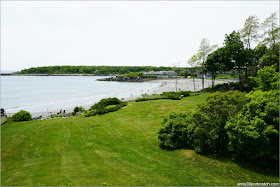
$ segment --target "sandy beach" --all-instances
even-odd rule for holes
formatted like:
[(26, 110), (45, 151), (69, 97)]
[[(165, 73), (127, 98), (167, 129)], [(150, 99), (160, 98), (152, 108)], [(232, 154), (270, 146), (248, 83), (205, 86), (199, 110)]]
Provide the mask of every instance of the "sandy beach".
[[(183, 90), (186, 91), (194, 91), (193, 79), (189, 79), (179, 78), (177, 80), (175, 79), (163, 79), (153, 80), (150, 82), (159, 83), (160, 83), (160, 85), (150, 90), (143, 90), (143, 94), (149, 94), (147, 95), (156, 94), (160, 94), (164, 92), (176, 91), (176, 80), (177, 82), (177, 91)], [(34, 117), (38, 117), (39, 116), (46, 117), (57, 114), (60, 111), (47, 111), (45, 112), (37, 112), (31, 113), (33, 118)], [(195, 91), (198, 91), (202, 89), (202, 83), (201, 79), (195, 79)], [(140, 92), (139, 94), (130, 96), (131, 97), (124, 97), (123, 100), (126, 101), (134, 100), (142, 96)], [(204, 79), (204, 84), (205, 88), (210, 86), (212, 85), (212, 81), (210, 80)], [(68, 108), (62, 108), (64, 109), (66, 114), (68, 113), (72, 113), (74, 108), (75, 107), (70, 107)], [(228, 82), (230, 81), (216, 80), (214, 85)], [(86, 110), (90, 108), (94, 103), (86, 105), (82, 105)], [(118, 98), (121, 99), (123, 98)]]

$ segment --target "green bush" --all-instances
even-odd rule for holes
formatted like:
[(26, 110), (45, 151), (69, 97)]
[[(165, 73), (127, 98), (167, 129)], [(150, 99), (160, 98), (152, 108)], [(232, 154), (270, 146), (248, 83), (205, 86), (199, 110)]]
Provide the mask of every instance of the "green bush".
[(95, 116), (96, 115), (96, 111), (91, 109), (86, 111), (85, 111), (81, 113), (81, 117), (86, 117)]
[(180, 91), (176, 92), (180, 95), (183, 95), (185, 97), (190, 96), (190, 91)]
[(112, 186), (112, 184), (105, 182), (103, 182), (101, 186)]
[(26, 111), (22, 110), (18, 112), (12, 116), (12, 120), (15, 121), (28, 121), (32, 120), (32, 117), (30, 113)]
[(228, 137), (226, 131), (224, 127), (229, 117), (230, 117), (238, 113), (242, 108), (245, 103), (245, 93), (237, 91), (230, 91), (225, 93), (220, 92), (216, 92), (212, 94), (207, 98), (205, 103), (198, 105), (198, 109), (193, 115), (193, 122), (195, 123), (195, 127), (191, 138), (193, 141), (193, 146), (197, 152), (204, 153), (219, 153), (223, 154), (226, 153), (228, 141)]
[(188, 141), (189, 135), (188, 130), (191, 123), (190, 121), (185, 114), (179, 114), (173, 113), (168, 116), (169, 117), (164, 118), (164, 120), (162, 123), (162, 128), (161, 126), (157, 133), (158, 135), (158, 143), (160, 148), (167, 149), (176, 149), (180, 148), (189, 147), (189, 139)]
[(168, 98), (169, 99), (176, 100), (180, 100), (181, 98), (179, 93), (177, 92), (164, 92), (160, 95), (163, 96), (164, 96)]
[(77, 112), (84, 112), (85, 110), (82, 106), (78, 107), (77, 105), (74, 109), (74, 112), (73, 110), (72, 115), (76, 115)]
[(275, 71), (275, 66), (271, 66), (258, 70), (257, 77), (251, 77), (252, 83), (255, 87), (254, 89), (257, 90), (268, 91), (274, 89), (279, 89), (279, 73)]
[(278, 162), (279, 158), (279, 90), (266, 92), (258, 91), (252, 92), (246, 96), (247, 103), (242, 111), (237, 115), (231, 118), (227, 123), (225, 128), (229, 137), (229, 143), (228, 147), (231, 152), (236, 159), (256, 162), (269, 165), (270, 164)]
[(53, 115), (49, 118), (62, 118), (64, 116), (61, 114), (57, 114), (59, 115)]
[(177, 92), (163, 92), (163, 93), (159, 95), (159, 94), (146, 95), (142, 95), (142, 98), (138, 98), (135, 100), (136, 102), (145, 101), (153, 100), (168, 99), (177, 100), (181, 100), (181, 96), (185, 97), (190, 95), (190, 92), (188, 91), (179, 91)]
[(103, 114), (110, 112), (116, 111), (123, 107), (127, 105), (127, 102), (120, 101), (118, 98), (106, 98), (108, 99), (103, 99), (99, 101), (99, 102), (95, 104), (88, 110), (81, 113), (81, 117), (86, 117), (98, 115)]
[(115, 105), (124, 104), (124, 102), (123, 102), (117, 98), (115, 97), (113, 98), (108, 98), (100, 100), (98, 103), (95, 104), (90, 108), (94, 110), (95, 109), (100, 110), (98, 109), (103, 109), (110, 105)]
[(215, 87), (210, 87), (204, 88), (203, 92), (204, 91), (211, 91), (209, 90), (216, 91), (225, 91), (234, 90), (238, 90), (239, 88), (239, 83), (237, 82), (228, 82), (230, 83), (217, 84), (213, 86)]

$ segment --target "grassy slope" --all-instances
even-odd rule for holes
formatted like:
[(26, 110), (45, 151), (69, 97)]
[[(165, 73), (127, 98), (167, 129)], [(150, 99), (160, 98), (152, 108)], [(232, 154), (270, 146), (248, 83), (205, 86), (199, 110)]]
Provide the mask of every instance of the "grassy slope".
[(188, 111), (196, 109), (196, 104), (204, 100), (208, 93), (197, 96), (185, 98), (181, 101), (161, 100), (132, 103), (118, 111), (104, 115), (86, 118), (73, 117), (43, 121), (21, 122), (17, 123), (9, 122), (2, 126), (1, 149), (2, 153), (1, 178), (2, 185), (17, 185), (33, 186), (37, 184), (53, 186), (65, 185), (72, 183), (77, 186), (95, 186), (107, 182), (113, 185), (129, 186), (176, 185), (184, 186), (189, 185), (235, 185), (240, 182), (277, 182), (280, 178), (267, 172), (254, 171), (240, 166), (228, 160), (201, 156), (190, 150), (165, 151), (158, 148), (156, 132), (164, 116), (171, 111)]

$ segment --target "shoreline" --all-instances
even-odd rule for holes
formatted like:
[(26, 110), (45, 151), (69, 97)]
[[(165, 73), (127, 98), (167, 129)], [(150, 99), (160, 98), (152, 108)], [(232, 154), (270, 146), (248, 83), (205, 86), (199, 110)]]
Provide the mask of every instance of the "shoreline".
[(117, 74), (24, 74), (8, 73), (1, 73), (1, 76), (117, 76)]
[[(159, 83), (159, 85), (155, 87), (154, 87), (150, 90), (137, 94), (126, 97), (121, 96), (117, 97), (121, 100), (123, 97), (123, 101), (132, 101), (140, 97), (141, 97), (142, 94), (146, 94), (150, 95), (155, 94), (160, 94), (164, 92), (171, 92), (176, 91), (176, 81), (177, 83), (177, 91), (183, 90), (184, 91), (194, 91), (193, 83), (193, 79), (180, 78), (176, 79), (155, 79), (148, 82)], [(48, 117), (52, 115), (56, 115), (61, 110), (50, 110), (46, 111), (30, 112), (32, 116), (32, 118), (36, 118), (37, 117), (42, 116), (42, 118)], [(201, 79), (195, 79), (195, 91), (200, 91), (202, 88), (201, 84)], [(65, 110), (65, 114), (70, 114), (74, 111), (74, 107), (66, 107), (61, 109), (63, 110), (61, 111)], [(205, 79), (204, 82), (205, 88), (210, 86), (212, 85), (212, 81), (210, 80)], [(228, 80), (216, 80), (214, 85), (218, 84), (230, 82), (232, 82)], [(96, 103), (90, 103), (92, 104), (82, 105), (78, 105), (76, 106), (81, 106), (88, 110), (91, 106), (95, 104)], [(8, 113), (6, 114), (14, 114), (12, 113), (6, 112)], [(57, 108), (60, 109), (59, 105)], [(128, 95), (127, 92), (126, 95)]]

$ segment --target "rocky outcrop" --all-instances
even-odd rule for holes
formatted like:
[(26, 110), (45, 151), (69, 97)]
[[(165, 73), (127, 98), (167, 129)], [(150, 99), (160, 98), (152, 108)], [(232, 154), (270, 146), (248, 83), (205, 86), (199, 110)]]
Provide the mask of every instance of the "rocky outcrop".
[(141, 82), (148, 81), (156, 79), (157, 78), (144, 78), (138, 77), (122, 76), (115, 76), (117, 77), (112, 77), (100, 79), (96, 79), (99, 81), (110, 81), (125, 82)]

